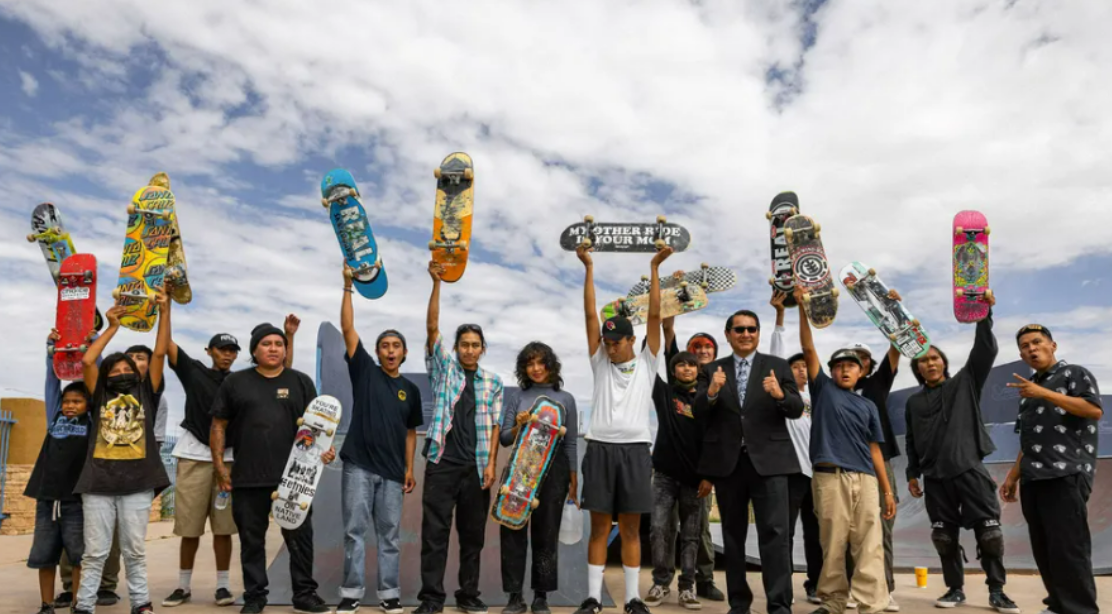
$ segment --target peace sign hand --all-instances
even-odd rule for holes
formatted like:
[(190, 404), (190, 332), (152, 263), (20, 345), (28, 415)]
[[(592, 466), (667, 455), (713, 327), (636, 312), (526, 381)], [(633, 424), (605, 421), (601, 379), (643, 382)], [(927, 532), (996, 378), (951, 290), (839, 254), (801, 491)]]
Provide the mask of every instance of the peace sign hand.
[(1047, 392), (1047, 389), (1024, 378), (1018, 375), (1013, 373), (1013, 377), (1018, 380), (1018, 383), (1007, 383), (1006, 386), (1012, 388), (1017, 388), (1021, 397), (1026, 398), (1044, 398)]

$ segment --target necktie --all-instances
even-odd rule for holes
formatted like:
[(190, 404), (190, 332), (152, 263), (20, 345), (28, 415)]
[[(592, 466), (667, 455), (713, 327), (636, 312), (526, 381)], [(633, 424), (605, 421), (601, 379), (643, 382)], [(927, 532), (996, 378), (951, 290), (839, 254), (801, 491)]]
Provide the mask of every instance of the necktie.
[(741, 360), (737, 372), (737, 379), (739, 406), (744, 406), (750, 367), (748, 361)]

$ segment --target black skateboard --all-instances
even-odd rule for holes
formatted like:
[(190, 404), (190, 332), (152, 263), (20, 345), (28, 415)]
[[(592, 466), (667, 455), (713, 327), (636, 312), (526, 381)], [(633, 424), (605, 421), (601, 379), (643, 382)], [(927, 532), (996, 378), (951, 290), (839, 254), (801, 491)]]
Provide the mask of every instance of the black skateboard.
[(792, 272), (792, 264), (784, 232), (784, 225), (789, 218), (799, 213), (799, 204), (797, 195), (793, 192), (788, 191), (779, 194), (773, 198), (766, 216), (770, 223), (771, 258), (772, 274), (768, 281), (774, 288), (787, 294), (784, 303), (785, 307), (793, 307), (797, 305), (793, 292), (794, 288), (794, 278)]

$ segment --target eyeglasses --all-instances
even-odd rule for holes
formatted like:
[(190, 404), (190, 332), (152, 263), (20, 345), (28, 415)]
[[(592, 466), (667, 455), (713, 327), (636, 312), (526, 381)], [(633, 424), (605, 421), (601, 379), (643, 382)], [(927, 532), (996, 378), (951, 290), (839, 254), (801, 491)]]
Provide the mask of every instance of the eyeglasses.
[(741, 334), (745, 333), (754, 334), (758, 333), (760, 329), (758, 326), (733, 326), (732, 331), (736, 334)]

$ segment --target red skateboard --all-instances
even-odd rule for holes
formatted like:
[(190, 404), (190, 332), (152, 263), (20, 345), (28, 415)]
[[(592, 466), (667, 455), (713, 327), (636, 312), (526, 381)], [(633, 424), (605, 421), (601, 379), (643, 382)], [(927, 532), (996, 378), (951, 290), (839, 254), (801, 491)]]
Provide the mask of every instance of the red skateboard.
[(53, 369), (59, 380), (75, 381), (83, 378), (82, 358), (88, 346), (90, 332), (94, 330), (96, 307), (96, 258), (91, 254), (74, 254), (63, 260), (60, 266), (58, 281), (58, 299), (55, 325), (60, 337), (51, 349)]

